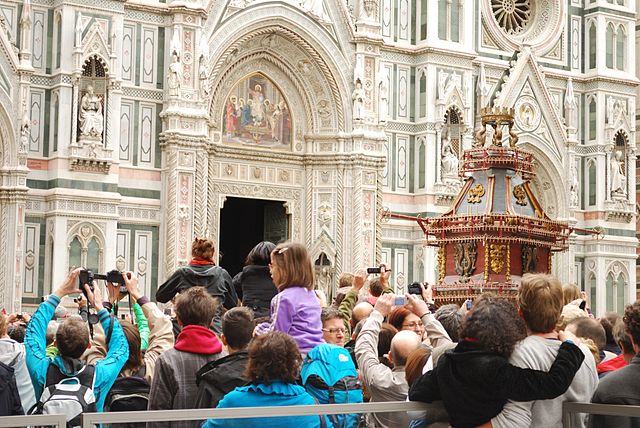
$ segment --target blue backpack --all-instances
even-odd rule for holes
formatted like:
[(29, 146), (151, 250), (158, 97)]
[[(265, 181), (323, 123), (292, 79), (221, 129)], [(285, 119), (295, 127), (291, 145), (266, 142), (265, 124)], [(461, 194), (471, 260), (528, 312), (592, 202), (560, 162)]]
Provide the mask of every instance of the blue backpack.
[[(362, 385), (360, 381), (353, 361), (348, 351), (341, 347), (330, 344), (321, 344), (312, 349), (307, 355), (302, 366), (301, 375), (302, 382), (307, 392), (315, 398), (321, 404), (363, 403)], [(339, 415), (328, 415), (333, 424), (337, 428), (354, 428), (358, 425), (360, 414), (341, 414)]]

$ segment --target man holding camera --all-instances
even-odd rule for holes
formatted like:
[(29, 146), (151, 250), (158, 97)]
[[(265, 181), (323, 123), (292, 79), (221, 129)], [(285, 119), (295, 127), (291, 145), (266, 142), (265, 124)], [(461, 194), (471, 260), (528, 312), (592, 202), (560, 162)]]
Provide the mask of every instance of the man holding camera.
[[(121, 327), (117, 320), (109, 314), (102, 304), (102, 298), (99, 288), (88, 284), (82, 284), (88, 301), (97, 311), (97, 316), (108, 338), (109, 351), (104, 360), (99, 361), (93, 366), (88, 366), (81, 358), (90, 341), (87, 323), (77, 318), (68, 318), (61, 323), (56, 334), (55, 343), (61, 353), (52, 360), (46, 357), (46, 334), (47, 326), (62, 298), (67, 295), (82, 292), (78, 287), (78, 279), (81, 269), (79, 268), (70, 272), (65, 281), (39, 306), (27, 328), (25, 339), (25, 345), (27, 352), (27, 365), (35, 390), (35, 394), (41, 401), (37, 403), (36, 412), (43, 412), (43, 390), (55, 394), (55, 386), (72, 378), (84, 385), (86, 380), (92, 390), (95, 401), (95, 408), (98, 412), (102, 411), (105, 398), (128, 357), (129, 348)], [(70, 425), (78, 425), (71, 420)], [(77, 416), (74, 420), (80, 420)]]

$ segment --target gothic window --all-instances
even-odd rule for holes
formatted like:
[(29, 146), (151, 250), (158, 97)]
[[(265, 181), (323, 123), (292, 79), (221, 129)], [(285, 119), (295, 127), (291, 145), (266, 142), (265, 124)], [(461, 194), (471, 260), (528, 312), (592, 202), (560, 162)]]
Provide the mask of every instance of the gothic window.
[(616, 292), (616, 306), (615, 310), (619, 313), (623, 312), (625, 305), (625, 291), (626, 287), (625, 280), (622, 274), (620, 274), (615, 284)]
[(613, 52), (614, 48), (614, 29), (612, 24), (608, 24), (606, 31), (606, 68), (613, 68), (613, 60), (614, 56)]
[(606, 311), (609, 312), (614, 311), (614, 278), (612, 273), (608, 273), (606, 280)]
[(420, 40), (426, 40), (427, 36), (427, 20), (428, 22), (427, 13), (427, 0), (421, 0), (420, 3), (421, 7), (420, 14)]
[(619, 70), (624, 70), (625, 66), (625, 54), (626, 38), (626, 34), (623, 25), (619, 25), (616, 35), (616, 45), (615, 49), (616, 53), (616, 68)]
[(588, 164), (588, 203), (590, 207), (596, 205), (597, 187), (596, 164), (594, 160), (590, 160)]
[(591, 274), (588, 279), (587, 284), (588, 289), (587, 290), (589, 296), (590, 306), (593, 312), (595, 313), (597, 309), (596, 286), (596, 279), (594, 274)]
[(530, 0), (491, 0), (492, 11), (498, 25), (509, 35), (521, 34), (527, 27), (530, 21), (531, 13), (531, 9)]
[(596, 25), (593, 21), (589, 28), (589, 69), (596, 69), (596, 53), (597, 49), (596, 42), (597, 41), (596, 34)]
[(459, 158), (461, 154), (461, 137), (460, 118), (457, 111), (453, 108), (450, 108), (447, 112), (445, 116), (445, 127), (443, 131), (443, 139), (448, 139), (452, 149), (455, 155)]
[(70, 243), (68, 247), (69, 264), (67, 268), (72, 269), (78, 267), (85, 267), (91, 270), (100, 272), (104, 267), (102, 262), (103, 250), (103, 241), (95, 235), (93, 227), (87, 224), (78, 227), (77, 231), (73, 235)]
[(612, 69), (625, 70), (626, 52), (626, 33), (624, 25), (620, 24), (615, 27), (613, 23), (609, 23), (607, 26), (605, 43), (606, 63), (606, 67)]
[(459, 0), (438, 0), (438, 35), (439, 39), (455, 42), (460, 42), (460, 23), (462, 2)]
[(419, 88), (419, 117), (421, 118), (426, 117), (426, 76), (424, 72), (420, 73)]
[(589, 132), (588, 139), (592, 141), (596, 139), (596, 129), (597, 131), (596, 124), (596, 104), (595, 97), (591, 97), (589, 100), (588, 108)]
[(419, 139), (420, 143), (418, 154), (419, 158), (418, 161), (419, 169), (418, 173), (420, 178), (418, 179), (419, 183), (418, 187), (421, 189), (424, 189), (426, 185), (426, 150), (424, 138)]

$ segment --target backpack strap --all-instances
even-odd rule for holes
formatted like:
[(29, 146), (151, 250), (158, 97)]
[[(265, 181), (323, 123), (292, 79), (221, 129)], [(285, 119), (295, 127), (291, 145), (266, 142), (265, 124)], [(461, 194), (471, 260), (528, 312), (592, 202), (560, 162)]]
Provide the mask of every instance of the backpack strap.
[(70, 376), (63, 373), (57, 365), (50, 363), (47, 372), (44, 388), (46, 388), (57, 384), (66, 379), (73, 377), (77, 378), (80, 384), (91, 389), (93, 386), (95, 371), (95, 366), (91, 365), (85, 365), (75, 376)]
[[(320, 421), (320, 428), (327, 428), (325, 415), (321, 414), (319, 416), (318, 414)], [(320, 405), (319, 401), (314, 396), (310, 394), (313, 399), (314, 400), (316, 405)]]

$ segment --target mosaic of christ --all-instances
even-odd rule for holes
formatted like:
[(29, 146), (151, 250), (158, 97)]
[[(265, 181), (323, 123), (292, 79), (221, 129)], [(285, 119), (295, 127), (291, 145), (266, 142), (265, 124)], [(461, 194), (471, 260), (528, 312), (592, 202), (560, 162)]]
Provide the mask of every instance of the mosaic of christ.
[(291, 119), (289, 107), (281, 93), (273, 83), (261, 74), (253, 74), (240, 81), (233, 89), (225, 103), (223, 122), (223, 141), (229, 143), (235, 143), (255, 145), (271, 148), (290, 148), (291, 142)]

